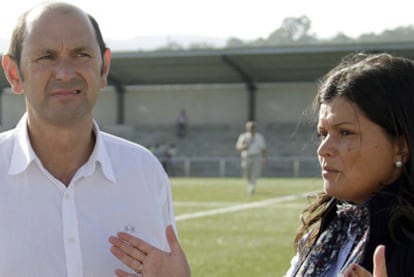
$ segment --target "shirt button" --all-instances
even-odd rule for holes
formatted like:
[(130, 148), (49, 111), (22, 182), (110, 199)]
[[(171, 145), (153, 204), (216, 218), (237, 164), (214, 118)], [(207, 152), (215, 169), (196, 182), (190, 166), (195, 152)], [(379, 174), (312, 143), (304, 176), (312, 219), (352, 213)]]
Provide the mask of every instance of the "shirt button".
[(74, 237), (70, 237), (68, 240), (68, 241), (70, 244), (74, 244), (75, 242), (75, 238)]

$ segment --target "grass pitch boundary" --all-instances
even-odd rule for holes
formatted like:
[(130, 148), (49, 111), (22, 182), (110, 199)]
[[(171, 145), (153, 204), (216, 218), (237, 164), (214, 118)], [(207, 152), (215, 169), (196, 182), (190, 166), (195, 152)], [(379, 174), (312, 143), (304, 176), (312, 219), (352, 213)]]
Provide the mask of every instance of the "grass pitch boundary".
[(227, 207), (215, 209), (192, 213), (187, 214), (177, 215), (175, 218), (176, 222), (181, 221), (192, 219), (205, 217), (240, 211), (250, 209), (262, 207), (273, 204), (277, 204), (285, 202), (292, 201), (308, 197), (308, 196), (314, 192), (303, 193), (290, 195), (279, 197), (248, 203), (239, 204)]

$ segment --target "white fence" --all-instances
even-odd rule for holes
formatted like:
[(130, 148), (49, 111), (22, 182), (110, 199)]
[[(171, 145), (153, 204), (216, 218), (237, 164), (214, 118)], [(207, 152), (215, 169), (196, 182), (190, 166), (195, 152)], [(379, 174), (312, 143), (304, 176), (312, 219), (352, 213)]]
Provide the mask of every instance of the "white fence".
[[(167, 164), (167, 171), (170, 176), (197, 177), (237, 177), (241, 175), (240, 164), (240, 158), (236, 157), (177, 157), (169, 164)], [(268, 157), (267, 161), (262, 173), (262, 177), (320, 177), (320, 168), (316, 157)]]

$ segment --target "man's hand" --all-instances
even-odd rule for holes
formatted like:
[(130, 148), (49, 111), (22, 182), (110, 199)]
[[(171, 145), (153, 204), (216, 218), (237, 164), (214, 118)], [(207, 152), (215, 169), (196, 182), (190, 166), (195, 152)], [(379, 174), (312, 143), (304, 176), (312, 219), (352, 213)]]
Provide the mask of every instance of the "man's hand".
[(191, 276), (189, 264), (188, 263), (184, 252), (179, 243), (171, 225), (166, 227), (166, 235), (171, 252), (169, 253), (160, 250), (140, 239), (127, 233), (123, 232), (118, 233), (117, 236), (110, 236), (109, 241), (112, 245), (111, 249), (112, 254), (137, 273), (129, 273), (117, 268), (115, 272), (118, 277), (134, 277), (138, 276), (153, 277), (189, 277)]

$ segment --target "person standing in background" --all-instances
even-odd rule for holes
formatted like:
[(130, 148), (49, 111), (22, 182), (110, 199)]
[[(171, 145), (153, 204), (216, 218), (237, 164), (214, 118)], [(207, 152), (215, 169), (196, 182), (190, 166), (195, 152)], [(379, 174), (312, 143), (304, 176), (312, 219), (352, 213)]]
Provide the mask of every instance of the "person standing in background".
[(241, 167), (243, 175), (247, 179), (248, 183), (248, 194), (254, 194), (256, 189), (256, 183), (261, 174), (262, 169), (266, 161), (266, 145), (265, 140), (262, 134), (256, 132), (256, 123), (253, 121), (248, 121), (246, 124), (246, 132), (239, 135), (236, 145), (236, 149), (240, 152), (241, 158)]
[(187, 133), (188, 117), (185, 109), (181, 109), (181, 110), (179, 114), (176, 119), (177, 129), (177, 135), (179, 138), (183, 138), (185, 137)]

